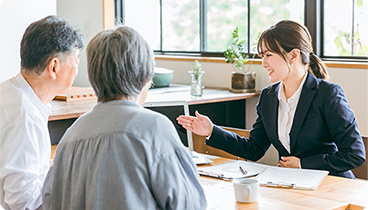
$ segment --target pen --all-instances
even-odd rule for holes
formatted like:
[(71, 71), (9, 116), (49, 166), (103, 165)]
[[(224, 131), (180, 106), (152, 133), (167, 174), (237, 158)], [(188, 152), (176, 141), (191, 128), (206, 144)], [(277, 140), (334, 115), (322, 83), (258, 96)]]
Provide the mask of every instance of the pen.
[(247, 174), (247, 172), (243, 166), (239, 166), (239, 169), (242, 174), (245, 175)]
[(226, 177), (222, 174), (218, 174), (214, 172), (207, 172), (200, 170), (198, 170), (199, 174), (204, 176), (208, 176), (214, 178), (216, 178), (224, 180), (230, 180), (233, 178), (229, 177)]

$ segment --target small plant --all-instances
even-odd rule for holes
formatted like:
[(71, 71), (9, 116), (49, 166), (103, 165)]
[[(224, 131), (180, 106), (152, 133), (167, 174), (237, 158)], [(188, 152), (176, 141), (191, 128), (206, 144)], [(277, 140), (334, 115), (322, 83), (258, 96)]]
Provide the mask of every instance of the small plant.
[[(238, 27), (236, 27), (232, 33), (232, 36), (233, 40), (231, 44), (228, 48), (228, 49), (224, 51), (225, 61), (228, 63), (235, 63), (235, 67), (237, 68), (237, 72), (249, 72), (250, 68), (252, 64), (256, 54), (254, 53), (252, 57), (252, 59), (247, 70), (243, 69), (243, 64), (245, 64), (248, 60), (249, 56), (244, 52), (244, 47), (245, 41), (240, 39), (239, 40), (239, 36)], [(253, 49), (255, 52), (257, 44), (261, 34), (261, 31), (257, 36), (255, 42), (253, 42), (253, 46), (255, 47)]]
[(197, 80), (200, 73), (202, 70), (201, 64), (197, 61), (199, 60), (195, 60), (195, 62), (193, 64), (193, 75), (194, 75)]
[(244, 72), (243, 65), (244, 64), (248, 61), (248, 56), (244, 51), (244, 47), (245, 41), (240, 39), (239, 38), (239, 31), (237, 26), (232, 33), (232, 40), (233, 38), (231, 45), (224, 51), (225, 61), (228, 63), (235, 63), (235, 67), (236, 67), (238, 72)]
[(203, 88), (201, 78), (204, 73), (204, 71), (202, 71), (202, 67), (200, 63), (196, 60), (195, 61), (193, 64), (193, 69), (190, 71), (189, 72), (192, 77), (191, 82), (191, 95), (195, 97), (199, 97), (202, 96), (203, 92)]

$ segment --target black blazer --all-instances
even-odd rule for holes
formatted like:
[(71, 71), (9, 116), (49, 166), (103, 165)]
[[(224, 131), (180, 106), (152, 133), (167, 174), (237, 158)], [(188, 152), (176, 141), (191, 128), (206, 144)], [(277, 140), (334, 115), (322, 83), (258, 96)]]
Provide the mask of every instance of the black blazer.
[(363, 142), (357, 126), (354, 114), (350, 107), (342, 89), (339, 85), (315, 78), (309, 71), (308, 75), (304, 84), (295, 113), (292, 127), (290, 133), (290, 153), (284, 148), (278, 137), (278, 108), (279, 104), (278, 93), (280, 82), (265, 88), (262, 90), (256, 110), (258, 115), (248, 138), (244, 138), (215, 126), (210, 139), (206, 141), (206, 144), (223, 150), (240, 157), (250, 160), (255, 161), (261, 158), (272, 144), (278, 151), (280, 156), (295, 156), (300, 158), (302, 168), (309, 169), (318, 169), (327, 170), (333, 175), (351, 178), (356, 178), (350, 170), (364, 164), (365, 160), (365, 150)]

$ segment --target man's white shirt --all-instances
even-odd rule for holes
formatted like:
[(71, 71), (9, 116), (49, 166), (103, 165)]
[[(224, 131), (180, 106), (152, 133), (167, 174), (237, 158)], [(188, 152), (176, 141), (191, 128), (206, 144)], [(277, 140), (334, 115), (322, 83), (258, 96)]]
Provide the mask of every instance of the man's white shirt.
[(8, 209), (37, 209), (42, 203), (41, 191), (45, 177), (49, 169), (51, 149), (50, 138), (48, 128), (48, 118), (51, 112), (51, 104), (45, 106), (38, 97), (31, 87), (23, 77), (20, 72), (18, 75), (0, 84), (0, 176), (0, 203), (3, 208)]

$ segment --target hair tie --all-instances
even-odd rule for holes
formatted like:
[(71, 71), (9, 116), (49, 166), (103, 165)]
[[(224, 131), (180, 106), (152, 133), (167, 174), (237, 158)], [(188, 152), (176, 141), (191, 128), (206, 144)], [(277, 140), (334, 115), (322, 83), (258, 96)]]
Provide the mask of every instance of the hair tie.
[(310, 65), (315, 63), (314, 51), (313, 53), (313, 51), (310, 53), (309, 62)]

